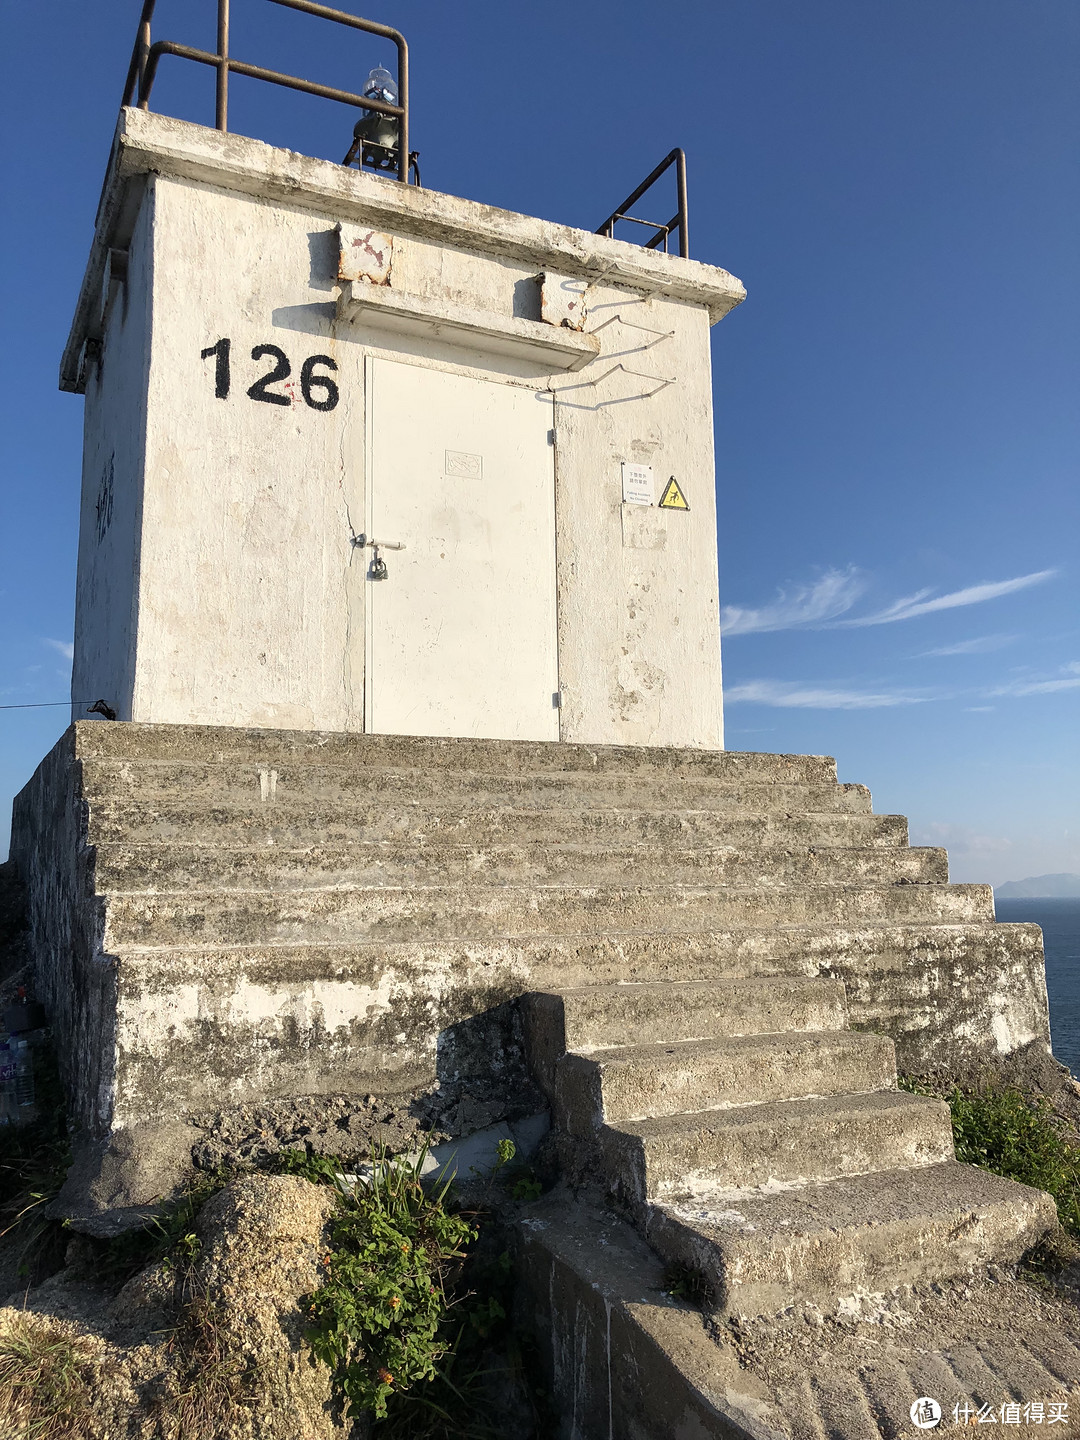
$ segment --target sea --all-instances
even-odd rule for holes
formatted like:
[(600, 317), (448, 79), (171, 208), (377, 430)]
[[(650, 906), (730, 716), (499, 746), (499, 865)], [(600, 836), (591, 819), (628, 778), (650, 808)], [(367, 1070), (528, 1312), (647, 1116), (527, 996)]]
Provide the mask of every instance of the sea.
[(1043, 931), (1052, 1044), (1055, 1057), (1070, 1068), (1074, 1076), (1080, 1079), (1080, 898), (1031, 898), (1027, 899), (996, 899), (995, 906), (997, 920), (1008, 922), (1033, 922), (1040, 925)]

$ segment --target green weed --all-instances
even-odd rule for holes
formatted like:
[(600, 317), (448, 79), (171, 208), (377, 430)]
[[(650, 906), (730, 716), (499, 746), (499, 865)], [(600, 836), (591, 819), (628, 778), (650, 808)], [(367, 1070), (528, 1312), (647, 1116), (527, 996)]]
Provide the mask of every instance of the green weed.
[(957, 1159), (1050, 1193), (1056, 1202), (1060, 1223), (1071, 1235), (1080, 1237), (1080, 1146), (1067, 1120), (1056, 1112), (1044, 1095), (1024, 1092), (1013, 1086), (988, 1086), (973, 1090), (955, 1088), (943, 1094), (907, 1077), (900, 1084), (912, 1093), (939, 1094), (949, 1101)]
[[(447, 1320), (451, 1302), (445, 1286), (477, 1236), (476, 1227), (445, 1204), (449, 1180), (427, 1191), (420, 1179), (426, 1151), (413, 1159), (389, 1159), (384, 1152), (376, 1155), (368, 1178), (343, 1187), (338, 1170), (334, 1177), (340, 1197), (331, 1228), (331, 1250), (324, 1258), (325, 1277), (322, 1287), (308, 1298), (309, 1342), (315, 1355), (331, 1367), (350, 1412), (367, 1411), (384, 1418), (388, 1398), (434, 1377), (436, 1363), (448, 1350)], [(312, 1178), (313, 1165), (297, 1163)]]

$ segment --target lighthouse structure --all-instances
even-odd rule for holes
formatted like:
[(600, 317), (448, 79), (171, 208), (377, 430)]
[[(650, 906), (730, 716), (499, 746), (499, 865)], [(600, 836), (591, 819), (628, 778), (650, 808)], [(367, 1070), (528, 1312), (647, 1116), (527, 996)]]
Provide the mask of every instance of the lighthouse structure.
[(745, 295), (727, 271), (673, 254), (509, 212), (131, 107), (122, 110), (61, 384), (87, 397), (72, 696), (99, 698), (121, 721), (713, 748), (723, 745), (709, 329)]
[[(525, 1152), (550, 1123), (562, 1178), (605, 1196), (624, 1218), (598, 1217), (560, 1193), (521, 1222), (517, 1268), (559, 1398), (586, 1436), (764, 1435), (768, 1394), (746, 1395), (739, 1364), (668, 1291), (661, 1261), (704, 1278), (717, 1315), (855, 1314), (866, 1298), (1012, 1264), (1056, 1222), (1051, 1197), (956, 1162), (947, 1105), (897, 1088), (897, 1075), (1019, 1074), (1052, 1064), (1039, 928), (995, 923), (991, 887), (949, 884), (945, 851), (908, 845), (904, 816), (874, 814), (865, 787), (838, 782), (832, 758), (723, 750), (709, 331), (745, 294), (728, 272), (688, 258), (685, 157), (674, 150), (594, 234), (424, 189), (409, 134), (407, 49), (398, 33), (306, 0), (274, 1), (394, 41), (397, 74), (376, 66), (358, 95), (251, 67), (229, 54), (227, 0), (220, 0), (217, 52), (150, 39), (147, 0), (60, 383), (86, 397), (71, 726), (15, 801), (11, 850), (27, 887), (36, 984), (50, 1015), (74, 1124), (75, 1161), (57, 1205), (74, 1226), (108, 1234), (182, 1186), (223, 1125), (321, 1138), (328, 1153), (383, 1143), (376, 1119), (394, 1116), (402, 1143), (514, 1140)], [(360, 111), (343, 165), (227, 132), (227, 80), (234, 71), (324, 95)], [(214, 129), (149, 112), (156, 67), (168, 57), (214, 66), (219, 84)], [(675, 182), (677, 212), (657, 225), (638, 213), (655, 184)]]

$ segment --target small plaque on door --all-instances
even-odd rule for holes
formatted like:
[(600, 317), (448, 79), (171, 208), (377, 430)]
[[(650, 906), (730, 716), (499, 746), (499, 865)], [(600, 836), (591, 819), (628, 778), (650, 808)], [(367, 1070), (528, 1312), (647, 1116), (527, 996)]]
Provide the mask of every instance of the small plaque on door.
[(471, 479), (482, 479), (483, 471), (483, 459), (481, 455), (451, 450), (446, 450), (444, 472), (447, 476)]

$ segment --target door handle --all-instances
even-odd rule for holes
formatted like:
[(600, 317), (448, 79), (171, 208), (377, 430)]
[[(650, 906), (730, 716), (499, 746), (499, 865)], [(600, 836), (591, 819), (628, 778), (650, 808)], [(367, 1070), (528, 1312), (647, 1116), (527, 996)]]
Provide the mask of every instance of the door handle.
[(407, 548), (404, 542), (381, 542), (371, 537), (362, 534), (354, 535), (351, 542), (354, 548), (370, 548), (372, 552), (372, 559), (367, 572), (368, 578), (374, 581), (386, 580), (388, 574), (387, 567), (380, 553), (382, 549), (398, 551), (402, 551)]
[(405, 542), (394, 542), (380, 541), (362, 534), (354, 535), (351, 542), (354, 548), (371, 548), (375, 550), (384, 549), (388, 550), (401, 551), (407, 548)]

